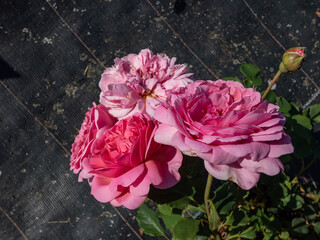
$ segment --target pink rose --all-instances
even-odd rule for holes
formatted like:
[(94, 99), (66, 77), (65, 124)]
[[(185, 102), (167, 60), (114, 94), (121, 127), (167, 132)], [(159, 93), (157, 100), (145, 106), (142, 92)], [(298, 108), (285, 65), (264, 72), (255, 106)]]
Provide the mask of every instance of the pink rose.
[(141, 51), (138, 55), (134, 54), (130, 54), (120, 59), (115, 59), (115, 66), (105, 69), (99, 84), (101, 90), (100, 99), (100, 103), (107, 107), (113, 116), (120, 119), (137, 112), (142, 113), (146, 113), (153, 116), (156, 107), (163, 101), (165, 101), (170, 92), (174, 92), (181, 87), (185, 87), (189, 83), (193, 81), (189, 78), (193, 73), (186, 73), (187, 69), (186, 65), (179, 65), (175, 64), (176, 58), (169, 59), (165, 54), (160, 54), (154, 55), (148, 48)]
[(159, 144), (153, 140), (155, 126), (152, 121), (142, 114), (134, 114), (116, 123), (112, 128), (108, 129), (93, 142), (91, 149), (91, 155), (83, 161), (84, 170), (93, 176), (89, 181), (91, 188), (91, 192), (96, 199), (101, 202), (109, 202), (115, 206), (124, 206), (130, 209), (135, 209), (146, 199), (151, 184), (156, 188), (162, 189), (169, 188), (176, 184), (181, 179), (178, 170), (182, 163), (182, 154), (176, 148)]
[(204, 159), (205, 166), (208, 172), (216, 178), (223, 180), (232, 180), (244, 189), (250, 189), (258, 182), (261, 172), (270, 175), (276, 175), (284, 168), (279, 159), (281, 155), (292, 153), (293, 149), (290, 137), (284, 133), (283, 128), (286, 118), (278, 111), (279, 107), (262, 100), (259, 92), (251, 88), (246, 89), (238, 82), (220, 80), (216, 81), (204, 81), (198, 80), (188, 86), (183, 93), (170, 96), (167, 103), (158, 107), (154, 116), (160, 123), (155, 135), (155, 141), (165, 144), (175, 146), (188, 155), (196, 155)]
[[(91, 146), (96, 137), (100, 132), (113, 126), (116, 120), (109, 114), (106, 108), (102, 105), (97, 106), (93, 102), (93, 107), (89, 109), (85, 115), (86, 116), (81, 126), (79, 133), (76, 137), (71, 150), (72, 153), (70, 161), (70, 170), (77, 174), (83, 168), (82, 164), (84, 159), (87, 158), (90, 153)], [(80, 181), (82, 178), (82, 174), (86, 174), (83, 171), (79, 178)]]

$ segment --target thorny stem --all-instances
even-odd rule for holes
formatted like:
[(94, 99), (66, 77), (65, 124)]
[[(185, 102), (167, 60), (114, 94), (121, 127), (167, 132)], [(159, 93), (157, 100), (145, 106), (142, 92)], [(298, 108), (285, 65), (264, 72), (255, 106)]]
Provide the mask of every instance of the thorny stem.
[(209, 219), (210, 213), (208, 200), (209, 200), (210, 191), (212, 183), (213, 177), (212, 175), (208, 174), (208, 176), (205, 190), (204, 199), (206, 209), (206, 213), (208, 218), (209, 223), (210, 221)]
[(279, 71), (278, 71), (276, 75), (274, 77), (272, 81), (269, 85), (265, 92), (264, 93), (262, 97), (263, 100), (266, 96), (267, 96), (275, 82), (278, 80), (282, 73)]

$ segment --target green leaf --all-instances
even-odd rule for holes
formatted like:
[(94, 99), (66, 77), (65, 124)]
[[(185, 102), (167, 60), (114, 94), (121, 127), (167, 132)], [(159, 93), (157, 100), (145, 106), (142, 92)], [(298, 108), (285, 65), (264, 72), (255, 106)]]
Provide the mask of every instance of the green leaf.
[[(301, 115), (295, 115), (291, 118), (287, 118), (286, 127), (289, 134), (292, 138), (292, 142), (294, 146), (294, 153), (293, 153), (296, 158), (304, 158), (309, 156), (312, 155), (312, 149), (314, 144), (311, 131), (309, 130), (311, 126), (310, 120), (305, 116)], [(304, 126), (302, 125), (306, 125), (306, 127)]]
[(311, 120), (316, 123), (320, 123), (320, 116), (318, 116), (314, 118)]
[(253, 83), (254, 87), (257, 87), (262, 85), (262, 83), (263, 83), (260, 75), (258, 75), (253, 79)]
[(262, 214), (261, 221), (265, 229), (265, 232), (270, 232), (274, 233), (275, 232), (281, 227), (281, 223), (274, 215), (268, 216), (266, 213), (262, 212)]
[(304, 215), (310, 222), (310, 220), (312, 221), (316, 219), (316, 214), (317, 216), (315, 208), (311, 205), (307, 204), (309, 205), (305, 205), (304, 208)]
[(221, 79), (223, 80), (227, 80), (225, 81), (229, 80), (238, 82), (242, 82), (241, 81), (239, 78), (235, 77), (225, 77)]
[(146, 206), (147, 205), (143, 204), (139, 207), (138, 213), (136, 217), (137, 221), (139, 226), (145, 234), (147, 234), (151, 236), (160, 236), (164, 235), (164, 231), (154, 211)]
[(253, 86), (253, 81), (250, 79), (247, 78), (243, 80), (243, 84), (245, 87), (246, 88), (252, 88)]
[(254, 65), (250, 63), (245, 63), (247, 64), (242, 64), (240, 67), (240, 72), (248, 78), (252, 79), (260, 73), (260, 69)]
[(317, 234), (320, 234), (320, 222), (316, 222), (313, 224), (314, 230)]
[(255, 227), (253, 226), (251, 227), (250, 227), (241, 233), (239, 235), (240, 238), (251, 239), (255, 239), (256, 237)]
[(262, 84), (262, 80), (259, 74), (260, 74), (260, 70), (259, 68), (252, 64), (242, 64), (240, 67), (240, 69), (241, 73), (245, 76), (250, 80), (252, 81), (252, 85), (255, 86), (260, 86)]
[(200, 212), (204, 213), (205, 212), (204, 205), (205, 204), (201, 205), (204, 207), (197, 207), (189, 204), (187, 207), (187, 209), (193, 212)]
[(167, 215), (171, 215), (172, 213), (172, 207), (168, 206), (170, 205), (164, 204), (158, 204), (157, 206), (160, 213)]
[(213, 231), (217, 228), (220, 223), (220, 217), (212, 201), (210, 199), (209, 201), (209, 209), (210, 213), (209, 218), (209, 227), (211, 231)]
[(298, 124), (303, 126), (304, 127), (309, 130), (312, 130), (312, 126), (309, 118), (303, 115), (296, 115), (292, 116), (292, 119), (296, 120)]
[(292, 227), (292, 230), (296, 233), (303, 235), (305, 235), (309, 233), (309, 231), (308, 227), (305, 222), (305, 219), (303, 218), (294, 218), (291, 223)]
[(173, 207), (171, 208), (176, 208), (181, 209), (185, 207), (185, 206), (189, 204), (189, 199), (188, 197), (185, 197), (181, 198), (172, 202), (169, 203), (169, 206)]
[(297, 113), (300, 112), (300, 108), (299, 107), (296, 103), (292, 102), (290, 102), (290, 103), (293, 108)]
[(286, 197), (288, 194), (288, 186), (285, 185), (285, 176), (280, 174), (278, 175), (272, 179), (272, 184), (269, 184), (270, 189), (269, 194), (268, 194), (271, 200), (274, 204), (277, 207), (281, 207), (283, 203), (282, 200), (282, 198)]
[(281, 233), (279, 237), (281, 238), (279, 239), (288, 240), (289, 238), (289, 232), (285, 231), (281, 232)]
[(199, 230), (199, 221), (186, 218), (182, 218), (174, 225), (173, 230), (173, 238), (176, 240), (192, 240), (196, 235)]
[(303, 112), (305, 116), (309, 116), (312, 121), (316, 123), (320, 123), (320, 104), (316, 104), (312, 105), (303, 111)]
[(252, 79), (257, 75), (260, 73), (260, 69), (254, 65), (249, 63), (250, 64), (243, 64), (240, 66), (240, 70), (243, 75), (250, 79)]
[(272, 232), (270, 233), (264, 233), (264, 235), (263, 240), (268, 240), (272, 238), (274, 234)]
[[(297, 140), (301, 140), (304, 142), (310, 143), (311, 137), (312, 139), (311, 131), (298, 123), (298, 121), (292, 118), (287, 118), (286, 126), (290, 135), (292, 136), (292, 138)], [(295, 114), (294, 116), (296, 116)]]
[(277, 101), (276, 104), (280, 107), (279, 111), (283, 113), (287, 116), (288, 114), (290, 117), (289, 111), (291, 110), (291, 106), (289, 102), (284, 98), (280, 96)]
[(286, 196), (283, 200), (283, 205), (286, 206), (287, 206), (292, 209), (295, 210), (301, 209), (302, 207), (305, 203), (304, 199), (300, 195), (294, 194), (293, 194)]
[[(276, 95), (274, 91), (270, 90), (266, 97), (265, 96), (265, 100), (266, 100), (270, 103), (275, 103), (276, 101)], [(262, 94), (260, 95), (263, 95), (265, 91), (264, 91), (260, 93)]]
[(229, 214), (233, 210), (236, 205), (236, 203), (241, 204), (246, 198), (249, 194), (249, 191), (242, 190), (242, 189), (232, 182), (226, 182), (218, 188), (216, 189), (214, 198), (213, 199), (217, 212), (221, 215)]
[(247, 225), (250, 221), (250, 219), (247, 215), (245, 211), (239, 210), (241, 209), (236, 208), (227, 218), (227, 222), (226, 220), (225, 225), (230, 226), (243, 226)]
[(319, 116), (320, 116), (320, 104), (315, 104), (309, 107), (310, 111), (309, 109), (309, 115), (311, 119), (315, 118)]
[(229, 214), (235, 206), (236, 202), (237, 201), (232, 200), (232, 193), (229, 198), (226, 198), (230, 201), (225, 201), (225, 203), (220, 209), (219, 213), (223, 215), (224, 214)]
[(167, 215), (160, 213), (160, 217), (161, 217), (165, 225), (168, 230), (172, 231), (173, 227), (182, 217), (178, 214)]

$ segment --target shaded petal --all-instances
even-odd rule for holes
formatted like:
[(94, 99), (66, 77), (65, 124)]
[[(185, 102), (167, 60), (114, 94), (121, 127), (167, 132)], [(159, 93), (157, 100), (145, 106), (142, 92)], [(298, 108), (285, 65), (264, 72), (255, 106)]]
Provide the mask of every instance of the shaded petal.
[(268, 154), (270, 150), (270, 145), (266, 143), (256, 142), (252, 142), (251, 144), (250, 142), (251, 152), (251, 160), (256, 161), (258, 161), (266, 157)]
[(121, 118), (127, 116), (133, 109), (133, 107), (127, 108), (117, 107), (119, 108), (111, 108), (109, 111), (110, 114), (117, 118)]
[[(184, 140), (185, 145), (189, 146), (192, 150), (198, 153), (201, 152), (209, 152), (212, 147), (210, 145), (188, 138), (185, 137)], [(177, 143), (179, 142), (174, 141), (176, 145), (181, 151), (185, 151), (181, 149), (180, 149), (180, 145), (182, 145)]]
[(167, 145), (172, 145), (172, 140), (173, 136), (177, 133), (177, 129), (176, 128), (166, 124), (160, 124), (157, 129), (155, 133), (154, 140), (159, 143)]
[(259, 136), (263, 135), (267, 135), (275, 133), (282, 132), (283, 130), (283, 126), (276, 125), (278, 126), (271, 127), (263, 131), (259, 131), (261, 132), (251, 134), (251, 136), (254, 136), (259, 135)]
[(130, 185), (135, 181), (136, 181), (139, 176), (143, 173), (145, 169), (145, 165), (143, 164), (141, 164), (136, 167), (130, 170), (124, 174), (112, 180), (112, 181), (110, 184), (110, 189), (116, 191), (118, 186), (128, 187)]
[(252, 140), (256, 142), (261, 141), (269, 141), (280, 140), (282, 138), (283, 132), (279, 132), (277, 133), (266, 135), (257, 135), (251, 136)]
[(180, 175), (178, 171), (181, 166), (183, 158), (181, 152), (177, 150), (177, 149), (170, 146), (163, 146), (159, 151), (150, 157), (151, 162), (152, 161), (157, 162), (160, 164), (162, 177), (162, 182), (157, 184), (153, 184), (155, 188), (164, 189), (169, 188), (173, 186), (178, 182), (180, 181)]
[(168, 122), (167, 117), (168, 119), (168, 112), (169, 110), (165, 107), (163, 105), (159, 105), (161, 106), (158, 106), (153, 116), (156, 120), (162, 123), (167, 124)]
[(91, 193), (98, 201), (103, 202), (108, 202), (120, 195), (123, 192), (116, 189), (110, 189), (110, 183), (112, 180), (113, 179), (103, 177), (95, 176), (92, 181), (91, 186)]
[(241, 167), (245, 168), (251, 172), (260, 173), (258, 172), (264, 173), (270, 176), (273, 176), (277, 174), (281, 171), (283, 171), (283, 166), (280, 160), (276, 158), (266, 158), (259, 161), (245, 160), (243, 160), (240, 164)]
[(154, 184), (156, 185), (162, 182), (163, 180), (161, 172), (161, 169), (158, 162), (152, 161), (147, 161), (145, 164), (145, 175), (138, 178), (130, 187), (130, 192), (137, 196), (140, 196), (147, 195), (149, 191), (150, 185), (150, 184)]
[(265, 121), (259, 124), (258, 127), (271, 127), (277, 125), (284, 125), (285, 119), (282, 115), (282, 118), (279, 117), (270, 119), (270, 120)]
[(112, 205), (117, 207), (119, 206), (123, 206), (127, 208), (132, 210), (137, 208), (143, 203), (147, 196), (137, 196), (129, 192), (128, 192), (123, 195), (119, 196), (121, 197), (116, 198), (110, 202)]
[(221, 180), (226, 180), (228, 179), (236, 183), (242, 188), (246, 190), (248, 190), (255, 186), (259, 179), (260, 175), (259, 173), (253, 173), (244, 168), (234, 168), (227, 165), (218, 165), (210, 164), (209, 162), (205, 161), (205, 167), (210, 174), (214, 177)]
[(166, 144), (169, 145), (174, 146), (178, 148), (179, 150), (183, 152), (187, 152), (192, 151), (192, 147), (191, 149), (185, 142), (186, 137), (179, 132), (176, 132), (172, 137), (171, 144)]
[(271, 114), (267, 113), (263, 113), (252, 111), (254, 112), (250, 112), (245, 116), (235, 123), (238, 125), (241, 124), (249, 124), (256, 125), (256, 126), (260, 124), (260, 123), (270, 119), (271, 118)]
[(268, 155), (269, 157), (274, 158), (278, 158), (279, 156), (292, 153), (294, 150), (293, 146), (291, 143), (291, 138), (287, 134), (283, 133), (283, 138), (279, 140), (271, 142), (270, 145), (270, 151)]
[(198, 156), (203, 159), (213, 164), (229, 164), (239, 160), (239, 157), (233, 155), (222, 149), (218, 146), (213, 146), (211, 151), (204, 153), (197, 153)]

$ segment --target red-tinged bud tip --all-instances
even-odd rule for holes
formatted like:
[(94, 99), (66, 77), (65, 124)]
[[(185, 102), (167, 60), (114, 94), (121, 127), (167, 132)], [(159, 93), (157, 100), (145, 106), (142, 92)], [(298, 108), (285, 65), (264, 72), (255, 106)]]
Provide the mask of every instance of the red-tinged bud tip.
[(301, 56), (305, 56), (304, 50), (301, 48), (292, 48), (290, 49), (285, 52), (285, 54), (292, 53), (296, 53), (300, 55)]

